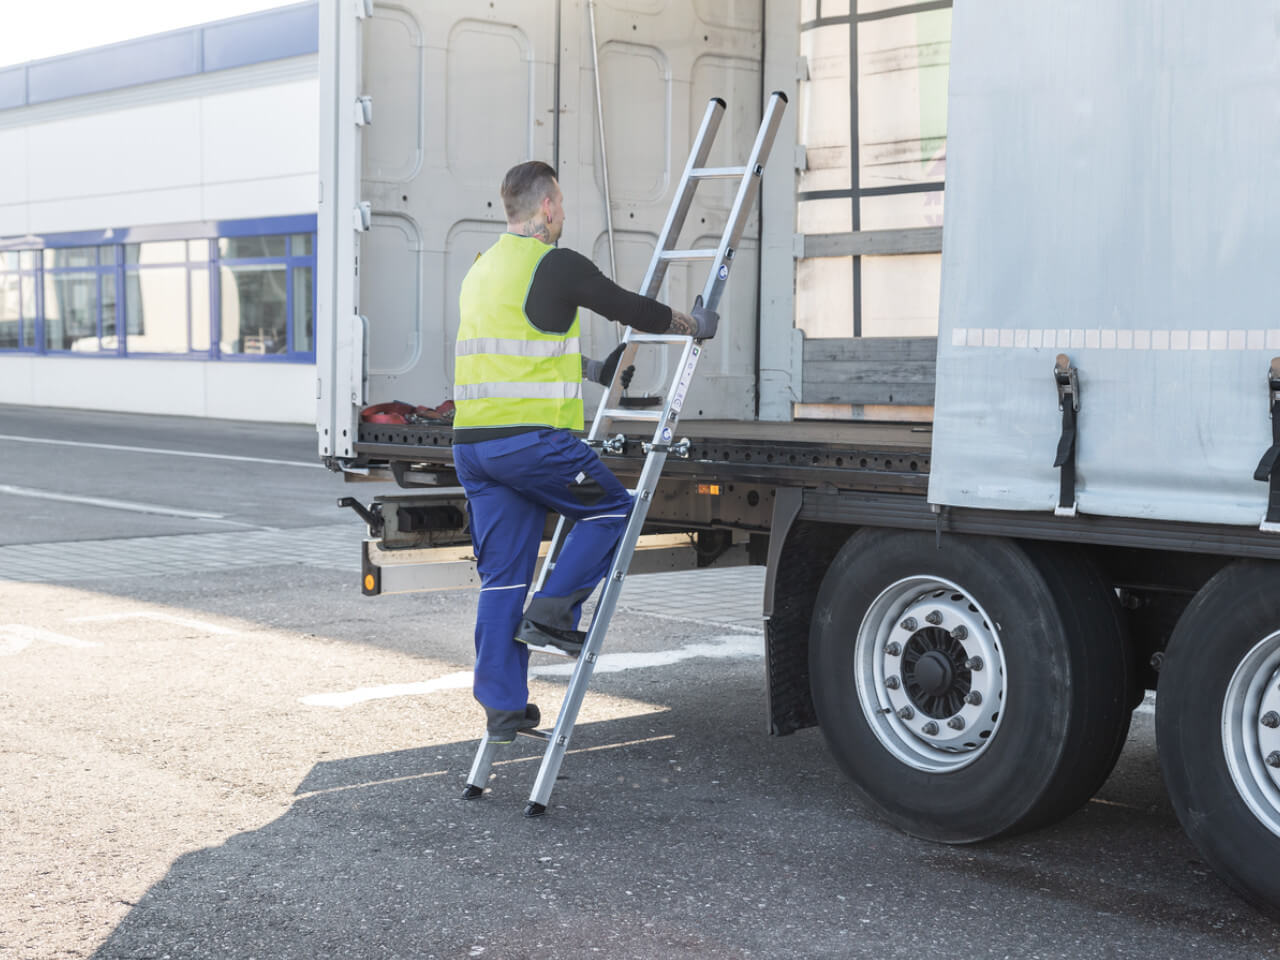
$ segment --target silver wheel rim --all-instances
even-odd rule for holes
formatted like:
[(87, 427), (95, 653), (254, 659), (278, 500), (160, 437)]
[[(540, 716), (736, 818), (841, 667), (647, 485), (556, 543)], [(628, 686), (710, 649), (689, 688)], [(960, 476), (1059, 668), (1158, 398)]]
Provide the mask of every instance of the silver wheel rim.
[(1221, 721), (1223, 746), (1230, 774), (1237, 790), (1255, 816), (1275, 835), (1280, 836), (1280, 630), (1259, 642), (1240, 662), (1229, 683), (1224, 701)]
[(917, 770), (934, 773), (954, 772), (976, 761), (993, 741), (1006, 708), (1006, 666), (1000, 638), (991, 618), (961, 587), (951, 581), (931, 576), (915, 576), (898, 581), (883, 590), (866, 611), (855, 641), (856, 692), (868, 724), (882, 744), (896, 759)]

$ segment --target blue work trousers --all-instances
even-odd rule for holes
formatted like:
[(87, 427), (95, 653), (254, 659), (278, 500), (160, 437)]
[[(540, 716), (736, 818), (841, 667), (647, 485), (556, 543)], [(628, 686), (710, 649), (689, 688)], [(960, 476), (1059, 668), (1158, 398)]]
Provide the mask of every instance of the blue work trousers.
[(549, 428), (503, 438), (453, 446), (455, 467), (467, 495), (470, 526), (481, 582), (475, 634), (476, 656), (473, 691), (478, 702), (495, 711), (523, 711), (528, 701), (527, 677), (528, 647), (514, 639), (535, 574), (538, 550), (549, 510), (576, 521), (547, 580), (530, 601), (528, 616), (542, 625), (576, 630), (582, 603), (608, 571), (632, 504), (632, 497), (592, 450), (568, 431)]

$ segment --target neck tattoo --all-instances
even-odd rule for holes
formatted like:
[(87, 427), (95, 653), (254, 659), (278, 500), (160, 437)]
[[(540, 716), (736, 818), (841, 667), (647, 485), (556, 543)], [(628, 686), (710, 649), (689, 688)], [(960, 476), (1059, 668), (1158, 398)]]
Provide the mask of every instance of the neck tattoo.
[(521, 236), (538, 239), (545, 243), (551, 243), (549, 227), (545, 221), (537, 220), (530, 220), (517, 225), (513, 231)]

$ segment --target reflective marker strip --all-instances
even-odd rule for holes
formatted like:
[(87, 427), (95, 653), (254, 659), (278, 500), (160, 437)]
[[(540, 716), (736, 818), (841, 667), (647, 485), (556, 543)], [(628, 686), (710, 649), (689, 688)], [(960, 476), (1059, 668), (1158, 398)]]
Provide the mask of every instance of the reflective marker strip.
[(456, 356), (470, 356), (486, 354), (519, 357), (560, 357), (572, 353), (580, 353), (579, 339), (575, 337), (557, 341), (508, 339), (500, 338), (473, 338), (456, 341)]
[(522, 584), (503, 586), (488, 587), (482, 588), (480, 592), (484, 592), (502, 590), (522, 589), (527, 588), (528, 584), (523, 582)]
[(454, 400), (505, 399), (575, 400), (582, 397), (582, 383), (545, 382), (539, 383), (509, 382), (493, 382), (472, 384), (454, 384)]
[(1159, 329), (1010, 328), (953, 328), (951, 335), (951, 346), (1011, 349), (1068, 349), (1210, 351), (1280, 350), (1280, 329), (1185, 330)]

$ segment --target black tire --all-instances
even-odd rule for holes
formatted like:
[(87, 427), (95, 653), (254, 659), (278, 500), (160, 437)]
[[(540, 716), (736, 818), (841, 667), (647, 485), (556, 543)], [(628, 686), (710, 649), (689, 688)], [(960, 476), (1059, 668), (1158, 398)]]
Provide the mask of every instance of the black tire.
[[(1113, 596), (1082, 554), (1066, 548), (1027, 547), (1005, 539), (948, 535), (937, 546), (932, 534), (865, 529), (852, 536), (834, 560), (819, 592), (810, 636), (811, 674), (816, 711), (828, 746), (857, 789), (893, 823), (910, 834), (948, 843), (974, 842), (1044, 825), (1071, 812), (1097, 789), (1114, 763), (1128, 727), (1129, 658)], [(921, 676), (907, 666), (911, 649), (928, 630), (908, 630), (892, 598), (902, 595), (908, 613), (950, 602), (938, 631), (954, 639), (949, 622), (969, 611), (963, 642), (966, 665), (983, 648), (1005, 668), (997, 677), (994, 662), (964, 676), (954, 656), (949, 676), (958, 689), (985, 689), (1001, 698), (1000, 717), (975, 719), (973, 741), (933, 749), (934, 741), (909, 728), (922, 714), (898, 723), (893, 707)], [(947, 694), (911, 701), (939, 717)], [(892, 638), (910, 636), (900, 660), (888, 660)], [(916, 583), (952, 584), (958, 591), (917, 590)], [(880, 687), (870, 681), (878, 663), (885, 679)], [(900, 672), (899, 686), (889, 686)]]
[[(1159, 760), (1173, 806), (1184, 829), (1205, 860), (1240, 894), (1275, 915), (1280, 913), (1280, 778), (1272, 784), (1265, 757), (1280, 746), (1280, 730), (1269, 729), (1260, 722), (1278, 698), (1274, 669), (1280, 662), (1280, 564), (1242, 560), (1223, 569), (1198, 592), (1174, 629), (1159, 676), (1156, 725)], [(1256, 682), (1261, 699), (1248, 704), (1250, 680)], [(1238, 758), (1234, 778), (1228, 754)], [(1251, 731), (1256, 742), (1251, 747), (1244, 742)]]
[(1073, 716), (1090, 718), (1088, 723), (1072, 723), (1057, 773), (1038, 806), (1017, 828), (1023, 831), (1053, 824), (1074, 812), (1099, 790), (1114, 768), (1126, 743), (1135, 706), (1143, 699), (1139, 686), (1137, 653), (1130, 640), (1124, 615), (1114, 590), (1085, 552), (1058, 544), (1026, 542), (1022, 544), (1054, 592), (1066, 636), (1073, 639), (1072, 652), (1078, 663), (1078, 676), (1086, 679), (1073, 692)]

